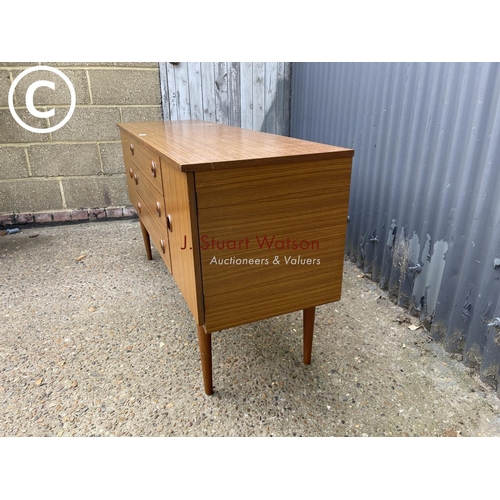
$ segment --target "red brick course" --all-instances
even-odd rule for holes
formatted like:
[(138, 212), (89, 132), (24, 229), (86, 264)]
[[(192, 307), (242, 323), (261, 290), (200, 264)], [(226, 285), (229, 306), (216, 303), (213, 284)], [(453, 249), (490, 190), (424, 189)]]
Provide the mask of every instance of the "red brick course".
[(38, 224), (59, 223), (75, 221), (90, 221), (111, 219), (124, 218), (133, 218), (137, 217), (136, 210), (132, 207), (116, 207), (114, 208), (65, 211), (33, 213), (5, 214), (0, 214), (0, 227), (5, 226), (16, 226), (28, 224)]

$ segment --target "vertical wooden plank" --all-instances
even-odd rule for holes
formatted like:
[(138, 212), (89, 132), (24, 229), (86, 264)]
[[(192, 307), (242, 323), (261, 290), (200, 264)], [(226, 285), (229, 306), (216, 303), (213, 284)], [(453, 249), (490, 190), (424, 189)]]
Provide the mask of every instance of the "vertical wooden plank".
[(229, 125), (241, 127), (241, 95), (240, 72), (240, 63), (236, 62), (228, 63), (229, 78), (228, 81), (228, 113)]
[(253, 65), (253, 129), (259, 131), (264, 131), (263, 127), (265, 114), (264, 107), (264, 83), (265, 63), (259, 62), (254, 62)]
[(227, 63), (223, 62), (215, 63), (215, 78), (214, 82), (215, 88), (216, 121), (216, 123), (228, 124), (229, 121), (228, 116), (228, 78)]
[(163, 121), (170, 121), (170, 115), (169, 96), (168, 89), (167, 66), (168, 63), (164, 62), (159, 62), (160, 81), (161, 97), (162, 105)]
[(284, 100), (285, 104), (283, 122), (284, 120), (284, 128), (283, 135), (290, 136), (290, 124), (291, 102), (291, 88), (292, 66), (292, 62), (286, 62), (285, 65), (284, 95)]
[(202, 87), (203, 113), (203, 121), (216, 122), (215, 90), (214, 80), (215, 81), (214, 63), (210, 62), (201, 62), (201, 83)]
[(190, 120), (203, 120), (203, 104), (202, 87), (201, 64), (198, 62), (190, 62), (188, 65), (188, 86), (189, 92), (190, 114)]
[(189, 82), (188, 84), (188, 63), (186, 62), (179, 62), (176, 66), (175, 74), (176, 82), (177, 99), (179, 120), (188, 120), (191, 118), (190, 109)]
[(253, 130), (253, 112), (252, 110), (253, 104), (252, 90), (253, 66), (251, 62), (240, 63), (240, 77), (241, 113), (241, 127), (247, 129)]
[(276, 90), (275, 103), (276, 101), (275, 112), (276, 134), (283, 135), (284, 126), (283, 119), (285, 103), (284, 100), (284, 90), (285, 68), (285, 64), (282, 62), (277, 62), (277, 73)]
[(266, 132), (272, 133), (276, 133), (276, 95), (277, 73), (277, 64), (274, 62), (268, 62), (265, 66), (265, 122)]
[(175, 77), (176, 70), (175, 66), (168, 62), (166, 64), (167, 85), (168, 91), (168, 100), (170, 112), (170, 120), (179, 120), (178, 107), (178, 101), (176, 87), (176, 75)]

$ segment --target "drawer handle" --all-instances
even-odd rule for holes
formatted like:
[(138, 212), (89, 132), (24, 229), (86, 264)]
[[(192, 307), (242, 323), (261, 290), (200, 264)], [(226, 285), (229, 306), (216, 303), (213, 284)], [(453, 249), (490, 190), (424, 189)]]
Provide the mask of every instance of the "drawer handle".
[(154, 178), (156, 178), (157, 172), (157, 167), (155, 161), (151, 161), (151, 171)]
[(130, 150), (132, 155), (134, 155), (134, 145), (132, 142), (130, 145)]
[(133, 177), (133, 170), (131, 167), (129, 170), (129, 174), (132, 179)]
[(160, 244), (162, 252), (163, 253), (165, 253), (165, 242), (162, 238), (162, 240), (160, 240)]
[(134, 174), (134, 180), (136, 185), (138, 185), (138, 175), (136, 174)]
[(169, 213), (167, 216), (167, 228), (171, 233), (172, 231), (172, 221), (171, 216)]
[(137, 210), (140, 214), (141, 212), (141, 204), (139, 201), (137, 204)]
[(161, 218), (161, 206), (160, 202), (157, 202), (156, 205), (156, 212), (159, 218), (160, 216)]

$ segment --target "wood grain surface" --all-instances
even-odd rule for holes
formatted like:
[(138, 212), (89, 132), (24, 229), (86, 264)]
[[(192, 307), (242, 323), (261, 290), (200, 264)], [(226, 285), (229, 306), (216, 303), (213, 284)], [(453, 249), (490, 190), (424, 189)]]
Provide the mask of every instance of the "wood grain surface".
[(284, 165), (196, 173), (196, 187), (198, 202), (198, 216), (206, 327), (207, 331), (214, 331), (261, 319), (334, 301), (340, 300), (351, 164), (350, 157), (318, 162), (305, 162), (294, 164), (294, 168)]
[(291, 170), (295, 163), (309, 160), (334, 159), (344, 157), (352, 157), (355, 152), (351, 149), (338, 147), (281, 136), (201, 121), (175, 121), (173, 122), (157, 122), (123, 123), (118, 124), (121, 129), (138, 137), (144, 144), (157, 151), (160, 155), (170, 158), (177, 167), (183, 171), (209, 171), (228, 168), (240, 168), (256, 165), (273, 165), (286, 162)]
[(195, 203), (194, 182), (189, 182), (191, 174), (186, 174), (177, 169), (168, 158), (162, 157), (161, 161), (163, 173), (163, 187), (165, 195), (167, 217), (169, 221), (169, 229), (168, 233), (172, 265), (172, 274), (182, 294), (198, 325), (204, 323), (199, 255), (197, 248), (198, 236), (194, 229), (196, 225), (191, 222), (196, 211)]

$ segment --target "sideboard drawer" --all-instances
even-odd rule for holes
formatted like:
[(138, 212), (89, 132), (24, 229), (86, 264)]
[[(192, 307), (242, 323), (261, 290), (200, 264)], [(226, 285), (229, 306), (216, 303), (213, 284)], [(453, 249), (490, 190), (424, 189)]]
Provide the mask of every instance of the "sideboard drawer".
[(157, 190), (160, 195), (163, 195), (162, 176), (160, 157), (143, 145), (135, 144), (132, 141), (129, 146), (133, 146), (132, 150), (134, 154), (131, 154), (131, 160), (139, 169), (142, 173), (145, 179)]
[(138, 200), (138, 195), (135, 182), (138, 177), (137, 168), (130, 161), (125, 167), (126, 177), (129, 196), (131, 203), (135, 207)]
[(155, 220), (159, 225), (161, 229), (166, 230), (167, 228), (167, 217), (165, 207), (164, 197), (159, 194), (157, 190), (152, 188), (150, 184), (145, 179), (144, 171), (140, 170), (134, 174), (134, 185), (137, 192), (144, 202)]
[(138, 194), (135, 203), (133, 203), (142, 223), (144, 224), (158, 252), (164, 261), (170, 272), (172, 272), (171, 259), (169, 245), (168, 234), (165, 226), (165, 230), (159, 227), (154, 215), (150, 211), (146, 202)]

